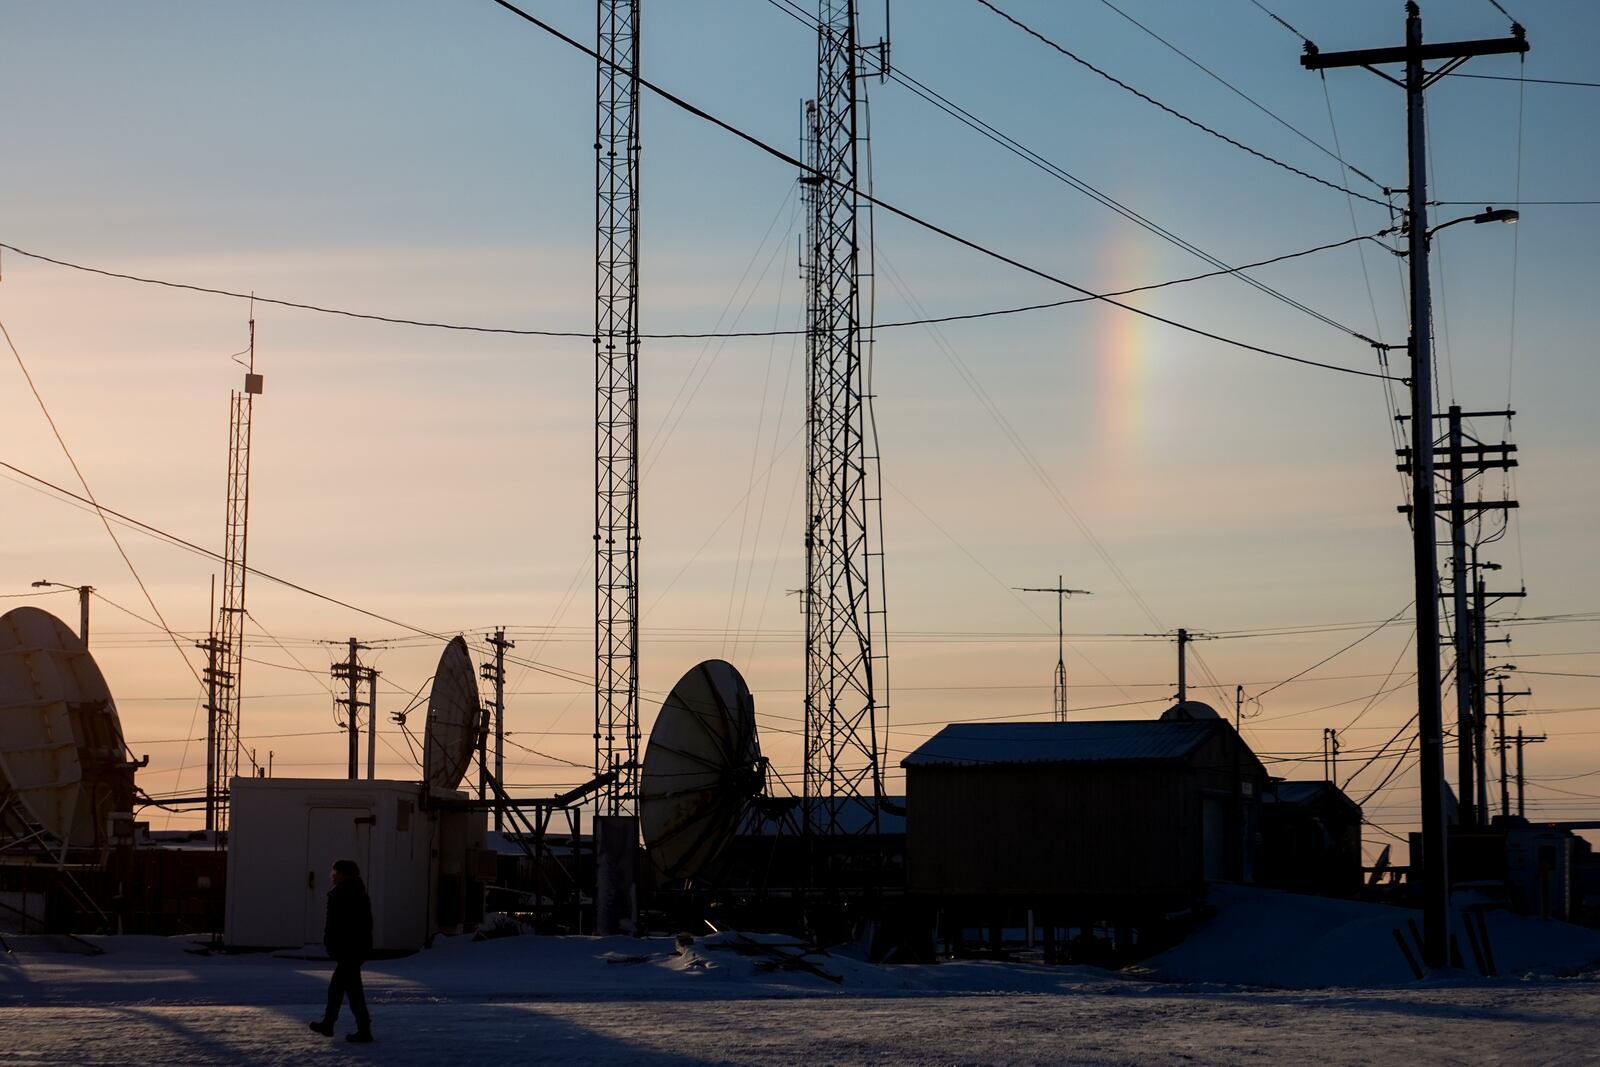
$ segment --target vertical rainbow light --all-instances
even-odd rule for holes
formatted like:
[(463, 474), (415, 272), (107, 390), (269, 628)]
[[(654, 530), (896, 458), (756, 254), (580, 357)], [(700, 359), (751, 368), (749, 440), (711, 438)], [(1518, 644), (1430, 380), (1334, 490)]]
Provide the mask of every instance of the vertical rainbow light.
[[(1098, 439), (1114, 447), (1130, 447), (1144, 435), (1145, 399), (1143, 395), (1148, 368), (1148, 322), (1142, 317), (1103, 303), (1098, 305), (1099, 323), (1095, 340), (1098, 374)], [(1147, 258), (1132, 237), (1118, 239), (1109, 236), (1101, 243), (1104, 250), (1096, 280), (1101, 292), (1117, 291), (1149, 281), (1146, 269)], [(1130, 303), (1138, 296), (1127, 298)]]

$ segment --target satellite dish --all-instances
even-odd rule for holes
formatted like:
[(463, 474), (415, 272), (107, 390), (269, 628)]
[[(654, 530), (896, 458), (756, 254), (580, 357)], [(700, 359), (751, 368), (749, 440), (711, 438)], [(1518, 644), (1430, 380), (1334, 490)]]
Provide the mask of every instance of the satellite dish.
[(1159, 721), (1168, 722), (1219, 720), (1221, 716), (1214, 708), (1204, 702), (1192, 700), (1184, 700), (1167, 709), (1160, 717)]
[(55, 616), (33, 607), (18, 607), (0, 617), (0, 813), (9, 794), (20, 804), (22, 819), (46, 832), (63, 847), (92, 848), (107, 844), (111, 813), (132, 811), (133, 765), (128, 759), (118, 716), (106, 681), (81, 639)]
[(458, 787), (470, 764), (483, 726), (476, 673), (464, 638), (458, 635), (448, 642), (438, 664), (430, 693), (424, 739), (424, 780), (431, 788), (453, 790)]
[(740, 674), (729, 662), (708, 659), (688, 671), (671, 691), (655, 721), (643, 761), (639, 805), (641, 830), (648, 854), (659, 871), (670, 879), (692, 879), (715, 857), (735, 831), (749, 800), (763, 791), (765, 762), (760, 753), (751, 694)]

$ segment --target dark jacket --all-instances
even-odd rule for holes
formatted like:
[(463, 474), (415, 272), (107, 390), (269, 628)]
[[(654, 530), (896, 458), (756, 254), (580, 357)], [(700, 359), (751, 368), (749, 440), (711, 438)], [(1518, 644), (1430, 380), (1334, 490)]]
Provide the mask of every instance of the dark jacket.
[(331, 958), (337, 961), (359, 961), (367, 959), (372, 951), (373, 924), (370, 900), (363, 881), (358, 876), (344, 879), (328, 892), (323, 943)]

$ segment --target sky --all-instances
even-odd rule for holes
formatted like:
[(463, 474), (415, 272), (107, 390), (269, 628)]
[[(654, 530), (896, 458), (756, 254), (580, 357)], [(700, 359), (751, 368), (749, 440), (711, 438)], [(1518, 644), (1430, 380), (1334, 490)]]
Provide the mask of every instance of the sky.
[[(392, 317), (578, 334), (545, 338), (417, 328), (256, 303), (256, 365), (267, 383), (255, 406), (250, 564), (372, 615), (252, 577), (242, 724), (246, 746), (278, 776), (343, 774), (328, 667), (356, 636), (381, 674), (379, 774), (416, 775), (409, 741), (388, 718), (423, 696), (442, 644), (405, 627), (481, 641), (497, 625), (518, 643), (508, 673), (508, 783), (532, 796), (584, 781), (592, 753), (592, 678), (594, 60), (490, 3), (80, 3), (0, 4), (7, 110), (0, 164), (0, 243), (94, 268)], [(1230, 713), (1241, 685), (1244, 735), (1278, 775), (1320, 778), (1323, 729), (1339, 729), (1350, 794), (1367, 801), (1369, 854), (1416, 825), (1417, 791), (1403, 726), (1414, 711), (1410, 550), (1391, 416), (1405, 397), (1377, 380), (1260, 355), (1101, 303), (934, 325), (882, 327), (873, 348), (884, 493), (891, 792), (902, 756), (950, 720), (1048, 717), (1056, 652), (1055, 604), (1014, 588), (1055, 582), (1093, 591), (1067, 605), (1069, 700), (1074, 717), (1153, 718), (1176, 692), (1175, 628), (1192, 630), (1191, 693)], [(894, 3), (888, 22), (893, 66), (1053, 164), (1052, 175), (974, 133), (896, 80), (868, 79), (872, 191), (886, 203), (1038, 271), (1032, 274), (880, 210), (875, 217), (875, 319), (882, 324), (1059, 301), (1076, 294), (1039, 273), (1103, 293), (1216, 269), (1060, 179), (1060, 171), (1231, 266), (1388, 230), (1405, 184), (1404, 95), (1366, 70), (1303, 71), (1298, 31), (1327, 51), (1401, 43), (1400, 3), (1268, 1), (1293, 33), (1248, 0), (1177, 6), (1144, 0), (1008, 0), (995, 6), (1135, 89), (1320, 183), (1229, 144), (1099, 76), (972, 0)], [(1519, 0), (1531, 53), (1475, 59), (1428, 94), (1433, 222), (1518, 203), (1517, 226), (1456, 226), (1433, 242), (1438, 397), (1473, 412), (1514, 408), (1518, 469), (1483, 486), (1522, 502), (1505, 536), (1484, 548), (1496, 586), (1529, 594), (1496, 607), (1494, 658), (1517, 664), (1519, 725), (1550, 740), (1528, 749), (1530, 815), (1582, 819), (1600, 815), (1600, 580), (1592, 563), (1600, 437), (1592, 417), (1596, 205), (1600, 171), (1592, 130), (1600, 89), (1496, 79), (1600, 80), (1591, 51), (1600, 13), (1587, 3)], [(206, 548), (222, 547), (229, 401), (251, 310), (245, 301), (97, 276), (0, 249), (0, 317), (17, 351), (0, 351), (0, 608), (32, 603), (74, 621), (73, 593), (30, 587), (42, 579), (96, 587), (91, 640), (151, 795), (192, 795), (204, 789), (199, 665), (217, 563), (120, 527), (129, 568), (97, 516), (27, 477), (82, 492), (65, 447), (100, 503)], [(792, 337), (645, 341), (641, 349), (641, 721), (646, 734), (668, 689), (697, 660), (726, 657), (749, 679), (778, 792), (800, 788), (801, 640), (804, 348)], [(793, 330), (803, 323), (795, 169), (650, 95), (642, 105), (640, 300), (644, 333)], [(1370, 339), (1405, 344), (1404, 261), (1366, 240), (1252, 270), (1320, 319), (1227, 276), (1172, 286), (1124, 302), (1210, 333), (1349, 370), (1380, 370)], [(644, 5), (643, 75), (769, 145), (797, 152), (802, 102), (814, 93), (815, 36), (779, 3), (669, 0)], [(1435, 0), (1422, 11), (1430, 41), (1503, 36), (1507, 21), (1488, 0)], [(526, 9), (585, 42), (595, 33), (588, 5), (529, 1)], [(197, 816), (146, 809), (156, 828), (193, 826)], [(866, 4), (862, 37), (884, 35), (883, 5)], [(1503, 420), (1478, 419), (1480, 437), (1502, 440)]]

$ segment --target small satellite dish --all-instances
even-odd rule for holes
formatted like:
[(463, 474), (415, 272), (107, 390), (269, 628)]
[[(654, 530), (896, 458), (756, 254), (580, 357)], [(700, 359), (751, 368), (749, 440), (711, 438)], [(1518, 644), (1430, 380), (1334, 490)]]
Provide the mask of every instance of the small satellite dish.
[(1204, 702), (1192, 700), (1184, 700), (1167, 709), (1160, 717), (1161, 722), (1176, 722), (1218, 720), (1221, 718), (1216, 710)]
[(643, 761), (639, 804), (641, 831), (649, 857), (661, 873), (671, 880), (689, 880), (701, 872), (733, 835), (750, 799), (763, 791), (765, 762), (760, 753), (751, 693), (737, 670), (724, 660), (706, 660), (688, 671), (671, 691), (655, 721)]
[(424, 780), (431, 788), (453, 790), (458, 787), (471, 762), (483, 725), (476, 673), (464, 638), (458, 635), (448, 642), (438, 664), (430, 693), (424, 739)]
[(118, 716), (104, 676), (79, 637), (55, 616), (33, 607), (18, 607), (0, 617), (0, 813), (8, 793), (20, 804), (24, 818), (66, 848), (92, 848), (106, 845), (111, 814), (132, 811), (133, 765), (128, 759)]

